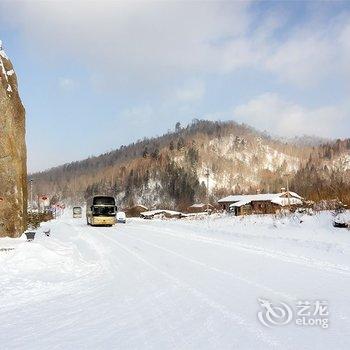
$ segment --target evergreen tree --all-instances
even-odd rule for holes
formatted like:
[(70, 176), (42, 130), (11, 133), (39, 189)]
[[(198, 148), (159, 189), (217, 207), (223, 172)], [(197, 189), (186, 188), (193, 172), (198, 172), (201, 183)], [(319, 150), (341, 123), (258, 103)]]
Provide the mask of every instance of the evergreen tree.
[(185, 142), (183, 138), (181, 137), (180, 137), (177, 143), (177, 150), (179, 151), (183, 149), (185, 145)]
[(177, 122), (175, 126), (175, 132), (178, 133), (181, 131), (181, 123), (179, 122)]
[(142, 155), (144, 157), (142, 158), (147, 158), (149, 155), (148, 149), (149, 148), (145, 147)]

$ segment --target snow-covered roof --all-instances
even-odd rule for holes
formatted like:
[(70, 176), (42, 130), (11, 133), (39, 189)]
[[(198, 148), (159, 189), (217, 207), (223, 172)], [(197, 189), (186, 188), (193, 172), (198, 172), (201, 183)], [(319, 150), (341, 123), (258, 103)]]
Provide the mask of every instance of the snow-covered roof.
[[(287, 192), (282, 192), (280, 193), (270, 193), (264, 194), (242, 195), (231, 195), (223, 198), (218, 201), (219, 203), (230, 202), (235, 203), (233, 202), (246, 201), (250, 202), (253, 201), (272, 201), (275, 199), (283, 197), (287, 195)], [(303, 198), (296, 193), (289, 190), (289, 194), (291, 198), (294, 197), (299, 199)]]
[(299, 198), (292, 196), (290, 196), (289, 201), (287, 197), (278, 197), (274, 198), (271, 202), (282, 206), (286, 206), (290, 204), (291, 205), (298, 205), (302, 204), (302, 200)]
[(289, 204), (293, 205), (297, 205), (302, 204), (302, 197), (295, 192), (289, 191), (289, 201), (287, 196), (288, 192), (274, 193), (261, 194), (247, 195), (234, 195), (228, 196), (219, 200), (218, 202), (221, 203), (231, 202), (230, 207), (240, 207), (254, 201), (269, 201), (276, 204), (283, 206), (289, 205)]
[(146, 217), (151, 217), (155, 215), (163, 214), (167, 214), (173, 216), (182, 214), (180, 212), (169, 210), (164, 210), (158, 209), (160, 210), (154, 210), (142, 212), (140, 215)]
[(219, 203), (224, 202), (236, 202), (246, 200), (250, 202), (250, 201), (255, 200), (271, 200), (276, 197), (276, 194), (257, 194), (253, 195), (231, 195), (221, 199), (218, 201)]
[(189, 207), (192, 208), (201, 208), (207, 205), (203, 203), (196, 203), (198, 204), (194, 204)]
[(236, 202), (230, 205), (230, 207), (240, 207), (247, 204), (251, 202), (250, 200), (243, 200)]

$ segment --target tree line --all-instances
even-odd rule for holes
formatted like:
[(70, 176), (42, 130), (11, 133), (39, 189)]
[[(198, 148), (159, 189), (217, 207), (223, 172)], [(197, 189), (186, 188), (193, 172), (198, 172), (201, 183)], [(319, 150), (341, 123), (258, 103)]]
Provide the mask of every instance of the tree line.
[[(288, 170), (290, 159), (298, 163), (298, 169), (290, 174), (290, 182), (291, 188), (306, 198), (316, 200), (338, 198), (350, 204), (349, 171), (345, 163), (342, 167), (338, 160), (342, 154), (349, 154), (350, 140), (339, 140), (318, 146), (299, 146), (277, 140), (246, 125), (230, 121), (225, 122), (196, 120), (184, 127), (177, 123), (174, 130), (159, 137), (144, 139), (110, 152), (81, 161), (69, 163), (49, 170), (31, 175), (34, 179), (36, 193), (49, 194), (56, 201), (64, 201), (69, 204), (82, 203), (90, 196), (103, 193), (115, 196), (122, 207), (140, 203), (150, 206), (165, 206), (170, 209), (181, 209), (197, 201), (206, 201), (207, 191), (203, 177), (203, 168), (208, 169), (219, 181), (210, 188), (210, 199), (214, 202), (222, 196), (234, 193), (274, 192), (285, 186), (285, 174)], [(264, 165), (266, 149), (286, 155), (286, 160), (270, 169)], [(215, 146), (224, 144), (230, 139), (230, 149), (224, 154)], [(239, 154), (242, 160), (231, 159), (229, 154)], [(252, 155), (248, 160), (244, 158), (248, 149)], [(220, 183), (220, 177), (227, 177), (226, 182)]]

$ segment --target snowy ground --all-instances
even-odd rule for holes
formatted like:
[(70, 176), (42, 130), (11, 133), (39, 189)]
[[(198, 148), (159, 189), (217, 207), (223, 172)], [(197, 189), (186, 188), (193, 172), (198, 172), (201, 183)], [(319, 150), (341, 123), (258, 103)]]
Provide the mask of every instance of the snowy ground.
[[(46, 224), (51, 228), (51, 238), (40, 233), (34, 242), (27, 242), (23, 239), (0, 239), (0, 349), (238, 349), (350, 349), (350, 343), (350, 230), (332, 228), (330, 213), (324, 213), (313, 217), (302, 217), (303, 223), (297, 219), (276, 221), (271, 217), (249, 217), (244, 219), (232, 217), (212, 217), (201, 220), (147, 220), (135, 219), (111, 228), (88, 227), (83, 219), (73, 219), (68, 216)], [(312, 305), (318, 300), (328, 302), (329, 320), (329, 327), (295, 325), (297, 301), (310, 301)], [(261, 324), (256, 314), (264, 310), (258, 302), (258, 298), (277, 304), (284, 302), (292, 308), (293, 318), (289, 324), (267, 327)]]

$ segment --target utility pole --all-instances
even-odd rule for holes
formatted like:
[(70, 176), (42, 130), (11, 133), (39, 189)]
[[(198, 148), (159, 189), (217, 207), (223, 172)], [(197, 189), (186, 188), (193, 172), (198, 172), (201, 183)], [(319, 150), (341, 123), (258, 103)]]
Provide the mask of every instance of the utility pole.
[(74, 172), (74, 191), (73, 189), (74, 193), (73, 196), (75, 203), (77, 200), (77, 195), (76, 191), (77, 193), (76, 184), (76, 175)]
[(285, 174), (286, 178), (286, 185), (287, 193), (288, 207), (289, 212), (291, 208), (290, 201), (289, 185), (289, 174)]
[(30, 179), (30, 211), (33, 212), (33, 179)]
[(207, 179), (207, 213), (209, 213), (209, 180), (210, 172), (208, 167), (205, 172), (205, 175)]
[(111, 184), (111, 190), (113, 198), (115, 196), (115, 192), (114, 179), (115, 175), (114, 177), (114, 168), (112, 168)]

